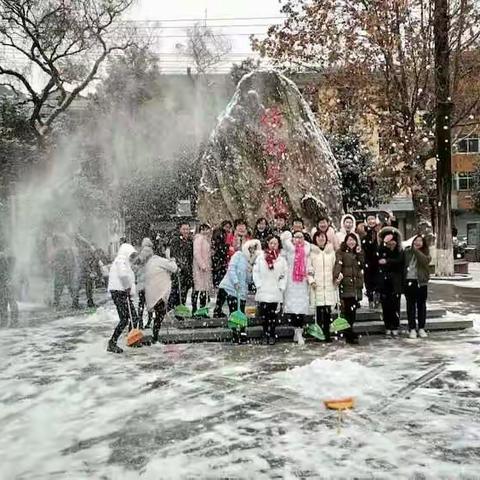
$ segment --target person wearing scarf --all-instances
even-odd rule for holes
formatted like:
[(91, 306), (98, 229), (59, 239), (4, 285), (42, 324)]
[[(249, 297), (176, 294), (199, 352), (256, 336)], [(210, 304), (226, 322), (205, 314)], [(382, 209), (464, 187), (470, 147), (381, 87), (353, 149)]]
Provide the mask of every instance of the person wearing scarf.
[(281, 236), (281, 240), (288, 266), (287, 283), (284, 298), (284, 313), (288, 315), (290, 321), (295, 329), (294, 340), (300, 345), (304, 345), (303, 333), (303, 329), (305, 321), (305, 317), (309, 312), (309, 296), (308, 273), (307, 268), (311, 245), (304, 238), (304, 234), (300, 231), (295, 231), (292, 242), (292, 232), (284, 232)]
[(285, 258), (280, 255), (280, 242), (278, 237), (270, 235), (263, 246), (263, 252), (256, 259), (253, 269), (253, 279), (256, 289), (256, 294), (255, 298), (258, 303), (258, 316), (262, 319), (263, 325), (263, 336), (262, 343), (272, 345), (276, 343), (275, 328), (278, 318), (279, 305), (282, 303), (287, 281), (288, 266)]

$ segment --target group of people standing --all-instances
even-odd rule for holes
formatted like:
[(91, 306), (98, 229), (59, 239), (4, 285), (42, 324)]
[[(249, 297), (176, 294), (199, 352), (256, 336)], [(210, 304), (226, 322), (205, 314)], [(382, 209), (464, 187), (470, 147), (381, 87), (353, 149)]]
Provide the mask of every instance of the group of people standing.
[[(410, 338), (425, 337), (426, 304), (430, 257), (427, 243), (421, 235), (415, 237), (411, 246), (403, 250), (401, 234), (390, 222), (381, 223), (375, 214), (359, 222), (351, 215), (344, 216), (337, 232), (327, 217), (320, 218), (312, 231), (307, 233), (302, 218), (295, 218), (289, 228), (286, 215), (278, 214), (270, 226), (265, 218), (258, 219), (252, 232), (244, 220), (226, 221), (213, 230), (206, 224), (200, 224), (193, 238), (187, 221), (180, 224), (164, 253), (155, 252), (150, 239), (144, 239), (139, 252), (130, 244), (122, 244), (110, 271), (109, 286), (120, 320), (108, 345), (108, 351), (121, 352), (117, 341), (123, 329), (129, 324), (143, 328), (143, 313), (145, 305), (149, 316), (148, 325), (153, 321), (153, 342), (157, 341), (161, 323), (167, 311), (185, 303), (191, 289), (192, 315), (208, 304), (212, 290), (217, 289), (214, 317), (224, 316), (223, 307), (226, 302), (230, 313), (238, 309), (244, 312), (249, 292), (255, 293), (257, 316), (263, 319), (263, 343), (275, 344), (275, 328), (281, 311), (294, 327), (294, 341), (304, 344), (303, 332), (306, 317), (314, 306), (317, 320), (322, 328), (327, 342), (331, 341), (330, 326), (333, 311), (337, 305), (350, 325), (345, 332), (346, 341), (353, 344), (359, 341), (353, 329), (364, 286), (372, 309), (380, 301), (387, 335), (398, 336), (400, 320), (400, 298), (402, 293), (406, 295)], [(136, 287), (139, 291), (138, 316), (131, 299)], [(246, 341), (246, 332), (240, 330), (235, 339), (240, 342)]]

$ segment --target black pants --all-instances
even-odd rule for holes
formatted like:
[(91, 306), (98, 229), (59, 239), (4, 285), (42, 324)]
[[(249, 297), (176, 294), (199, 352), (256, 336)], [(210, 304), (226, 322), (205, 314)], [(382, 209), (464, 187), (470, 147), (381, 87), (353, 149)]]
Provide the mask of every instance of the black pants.
[(381, 299), (383, 315), (383, 319), (386, 330), (398, 330), (400, 325), (400, 303), (401, 295), (391, 291), (381, 293)]
[[(227, 294), (227, 302), (229, 309), (230, 314), (237, 310), (239, 306), (241, 311), (245, 314), (246, 300), (240, 300), (240, 304), (238, 305), (238, 301), (237, 297), (233, 296)], [(235, 343), (239, 343), (246, 342), (247, 336), (245, 327), (242, 327), (238, 330), (233, 330), (232, 338)]]
[(353, 297), (349, 298), (342, 298), (342, 314), (349, 324), (350, 328), (343, 331), (346, 341), (349, 343), (354, 341), (359, 337), (354, 331), (354, 325), (356, 321), (356, 312), (358, 308), (358, 302), (356, 298)]
[(287, 315), (290, 322), (293, 327), (298, 328), (303, 328), (305, 323), (305, 314), (298, 314), (288, 313)]
[(375, 297), (375, 296), (377, 273), (376, 269), (372, 268), (366, 268), (364, 277), (367, 299), (368, 297), (369, 302), (373, 302)]
[(316, 316), (317, 322), (321, 327), (323, 331), (326, 341), (329, 342), (330, 340), (330, 334), (331, 312), (331, 306), (316, 306)]
[(419, 286), (418, 281), (414, 280), (407, 280), (405, 295), (407, 303), (407, 311), (409, 330), (416, 330), (417, 327), (416, 322), (416, 316), (418, 320), (418, 329), (425, 329), (427, 311), (426, 305), (428, 290), (427, 285)]
[(263, 328), (263, 332), (264, 336), (269, 337), (275, 337), (275, 329), (277, 321), (277, 316), (276, 311), (279, 303), (273, 303), (259, 302), (259, 316), (262, 320)]
[(193, 280), (191, 275), (185, 274), (180, 274), (180, 283), (181, 289), (179, 288), (179, 284), (178, 277), (174, 275), (172, 282), (172, 287), (170, 296), (168, 302), (168, 310), (170, 310), (181, 304), (186, 304), (187, 300), (187, 295), (189, 290), (193, 285)]
[(111, 340), (116, 343), (121, 334), (125, 328), (130, 322), (130, 311), (131, 313), (133, 326), (137, 324), (137, 318), (136, 313), (131, 296), (125, 291), (113, 290), (111, 293), (112, 299), (116, 307), (119, 318), (119, 322), (115, 328)]
[[(139, 298), (138, 307), (138, 315), (139, 323), (138, 325), (140, 329), (143, 329), (143, 314), (144, 312), (146, 299), (145, 298), (145, 290), (143, 289), (144, 290), (139, 290), (138, 294)], [(148, 324), (149, 326), (151, 322), (153, 317), (153, 313), (152, 312), (148, 312)]]
[(200, 308), (204, 308), (207, 304), (208, 294), (206, 291), (193, 291), (192, 294), (192, 315), (196, 312), (197, 308), (198, 297), (199, 299), (200, 297)]
[(159, 300), (154, 308), (154, 316), (152, 334), (154, 343), (158, 341), (158, 337), (161, 326), (166, 313), (166, 306), (164, 300)]
[(216, 303), (213, 316), (215, 317), (219, 317), (223, 316), (223, 306), (225, 302), (227, 299), (227, 294), (225, 290), (221, 288), (220, 288), (217, 293)]

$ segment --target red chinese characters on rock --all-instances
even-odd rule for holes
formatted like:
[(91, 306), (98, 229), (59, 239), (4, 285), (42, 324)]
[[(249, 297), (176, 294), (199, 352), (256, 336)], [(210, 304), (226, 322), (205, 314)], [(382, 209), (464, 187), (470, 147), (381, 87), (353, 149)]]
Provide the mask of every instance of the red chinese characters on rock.
[(281, 194), (282, 186), (282, 174), (279, 162), (287, 152), (287, 143), (280, 135), (279, 131), (284, 124), (283, 114), (279, 108), (275, 106), (266, 109), (260, 120), (260, 124), (265, 137), (263, 148), (264, 155), (271, 158), (267, 164), (266, 181), (265, 185), (269, 192), (267, 203), (265, 208), (267, 217), (273, 218), (277, 213), (288, 213), (288, 208)]

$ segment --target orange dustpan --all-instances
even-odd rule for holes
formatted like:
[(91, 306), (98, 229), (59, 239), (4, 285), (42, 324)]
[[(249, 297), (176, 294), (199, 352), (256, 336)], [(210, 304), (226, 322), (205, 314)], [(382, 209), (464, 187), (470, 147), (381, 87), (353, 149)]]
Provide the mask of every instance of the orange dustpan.
[(353, 397), (346, 397), (346, 398), (331, 400), (326, 400), (325, 399), (324, 404), (327, 409), (338, 410), (345, 410), (354, 408), (355, 400)]
[(129, 313), (129, 321), (131, 328), (127, 336), (127, 346), (132, 347), (138, 345), (143, 340), (144, 336), (143, 332), (137, 328), (133, 328), (133, 323), (130, 304), (130, 297), (129, 299), (128, 297), (127, 302)]

